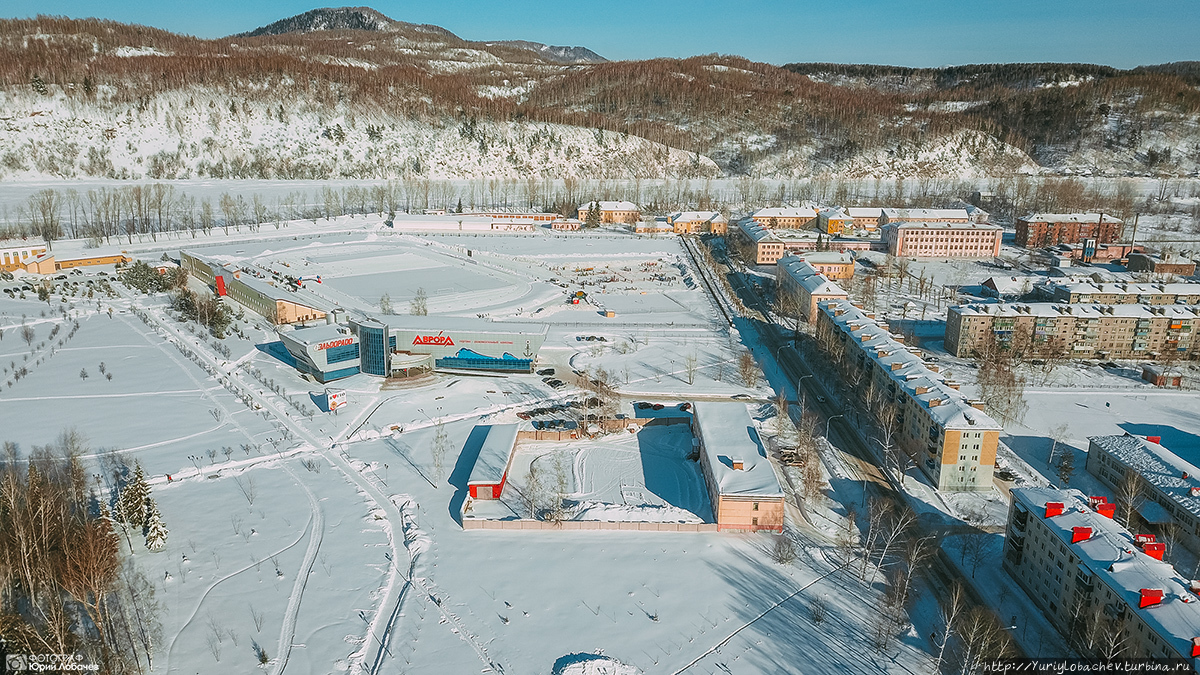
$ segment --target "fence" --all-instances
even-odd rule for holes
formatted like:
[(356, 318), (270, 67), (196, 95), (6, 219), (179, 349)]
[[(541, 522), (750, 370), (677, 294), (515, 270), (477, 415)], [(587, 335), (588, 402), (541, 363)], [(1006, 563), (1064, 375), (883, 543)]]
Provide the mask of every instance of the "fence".
[(525, 519), (513, 520), (491, 520), (463, 518), (463, 530), (579, 530), (639, 531), (660, 532), (718, 532), (717, 525), (713, 523), (630, 522), (604, 521), (565, 521), (557, 523)]

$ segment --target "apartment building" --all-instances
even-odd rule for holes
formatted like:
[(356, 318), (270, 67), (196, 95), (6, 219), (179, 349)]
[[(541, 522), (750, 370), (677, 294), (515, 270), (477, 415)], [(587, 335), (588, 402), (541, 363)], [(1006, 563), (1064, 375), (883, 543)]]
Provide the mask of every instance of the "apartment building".
[(806, 207), (772, 207), (758, 210), (750, 218), (764, 227), (775, 229), (799, 229), (807, 227), (814, 222), (817, 217), (817, 213), (814, 209)]
[(1143, 521), (1155, 522), (1154, 514), (1144, 508), (1145, 503), (1152, 502), (1162, 508), (1170, 519), (1179, 525), (1190, 543), (1194, 544), (1200, 536), (1200, 469), (1164, 447), (1159, 436), (1137, 436), (1127, 433), (1123, 435), (1098, 436), (1089, 438), (1089, 449), (1086, 466), (1088, 471), (1115, 492), (1131, 473), (1139, 477), (1143, 496), (1149, 500), (1143, 503)]
[(855, 271), (855, 264), (853, 255), (848, 251), (831, 251), (812, 251), (795, 254), (810, 265), (818, 272), (835, 281), (841, 281), (853, 278)]
[(883, 237), (891, 254), (903, 257), (987, 259), (998, 257), (1001, 248), (1003, 228), (985, 223), (955, 222), (946, 221), (924, 222), (896, 221), (883, 226)]
[(667, 222), (672, 226), (675, 233), (684, 234), (710, 233), (716, 235), (723, 235), (727, 233), (728, 227), (728, 219), (718, 211), (684, 211), (673, 213), (667, 216)]
[(818, 302), (837, 299), (848, 300), (848, 294), (803, 257), (787, 255), (778, 262), (777, 281), (779, 293), (789, 301), (805, 320), (814, 323)]
[(904, 345), (901, 338), (891, 333), (886, 324), (846, 300), (831, 300), (818, 303), (818, 340), (835, 340), (848, 350), (847, 359), (863, 372), (860, 388), (874, 385), (878, 391), (895, 397), (898, 427), (897, 444), (908, 451), (939, 490), (952, 491), (990, 490), (992, 478), (1001, 426), (982, 411), (982, 402), (969, 400), (959, 392), (959, 384), (943, 374), (937, 364), (926, 362), (918, 349)]
[(1037, 248), (1059, 244), (1082, 243), (1087, 240), (1095, 240), (1097, 244), (1114, 243), (1122, 237), (1124, 225), (1123, 221), (1110, 215), (1099, 213), (1037, 213), (1018, 218), (1016, 225), (1016, 243), (1023, 247)]
[(1200, 304), (1200, 284), (1182, 283), (1114, 283), (1063, 281), (1052, 281), (1036, 286), (1041, 295), (1055, 302), (1074, 304), (1093, 303), (1097, 304), (1192, 305)]
[(930, 223), (951, 223), (964, 224), (972, 221), (969, 213), (964, 209), (919, 209), (897, 208), (882, 208), (878, 224), (880, 228), (890, 223), (907, 222)]
[(632, 224), (638, 222), (641, 218), (641, 211), (637, 205), (627, 201), (595, 201), (582, 204), (577, 208), (577, 216), (580, 221), (586, 222), (588, 210), (593, 204), (597, 205), (600, 213), (600, 223), (605, 224)]
[(1162, 560), (1165, 546), (1151, 535), (1134, 535), (1113, 520), (1113, 505), (1103, 497), (1088, 497), (1075, 489), (1019, 488), (1012, 491), (1002, 565), (1044, 615), (1063, 635), (1083, 637), (1079, 642), (1095, 644), (1094, 653), (1085, 656), (1128, 659), (1140, 658), (1191, 660), (1200, 655), (1200, 604), (1195, 585)]
[(980, 352), (994, 344), (1002, 348), (1017, 348), (1034, 352), (1044, 349), (1079, 359), (1193, 359), (1200, 353), (1200, 342), (1192, 339), (1200, 327), (1200, 309), (1195, 306), (1102, 305), (1043, 303), (1017, 303), (1013, 304), (972, 304), (948, 308), (944, 345), (951, 354), (965, 357)]

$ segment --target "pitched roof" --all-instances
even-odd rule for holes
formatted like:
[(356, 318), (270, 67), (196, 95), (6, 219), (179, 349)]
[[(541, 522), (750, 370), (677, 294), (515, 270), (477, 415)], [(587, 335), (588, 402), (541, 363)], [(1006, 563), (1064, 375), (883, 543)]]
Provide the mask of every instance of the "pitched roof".
[(883, 212), (887, 217), (889, 221), (933, 221), (945, 219), (969, 219), (966, 209), (918, 209), (896, 208), (883, 208)]
[(1102, 214), (1105, 222), (1116, 223), (1122, 223), (1122, 220), (1109, 214), (1089, 213), (1035, 213), (1019, 218), (1018, 220), (1029, 222), (1068, 223), (1098, 223)]
[(753, 219), (774, 218), (804, 218), (811, 219), (817, 217), (817, 213), (814, 209), (806, 207), (770, 207), (761, 209), (753, 214)]
[[(744, 403), (699, 401), (694, 404), (694, 421), (700, 437), (702, 450), (711, 469), (720, 495), (771, 497), (783, 497), (783, 491)], [(735, 459), (744, 462), (741, 470), (734, 469), (732, 463)]]
[[(601, 211), (640, 211), (639, 207), (634, 203), (627, 201), (596, 201)], [(593, 202), (585, 202), (579, 206), (579, 210), (587, 211)]]

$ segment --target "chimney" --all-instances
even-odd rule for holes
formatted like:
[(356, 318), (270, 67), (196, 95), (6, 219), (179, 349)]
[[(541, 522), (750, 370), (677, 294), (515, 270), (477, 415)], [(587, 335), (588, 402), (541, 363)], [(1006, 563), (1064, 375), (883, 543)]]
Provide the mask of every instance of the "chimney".
[(934, 398), (929, 400), (928, 405), (931, 408), (939, 406), (942, 402), (940, 398)]
[(1140, 592), (1139, 608), (1145, 608), (1151, 606), (1161, 604), (1163, 597), (1163, 589), (1150, 589), (1142, 588)]
[(971, 407), (981, 411), (985, 410), (985, 402), (977, 400), (969, 401)]
[(1200, 637), (1196, 638), (1193, 638), (1192, 642), (1191, 657), (1193, 658), (1200, 657)]
[(1163, 560), (1165, 549), (1165, 543), (1148, 543), (1143, 546), (1143, 552), (1149, 556), (1158, 560)]
[(1045, 517), (1048, 518), (1062, 514), (1064, 509), (1064, 502), (1047, 502), (1045, 505)]
[(921, 395), (926, 393), (930, 391), (930, 387), (926, 386), (918, 386), (915, 391), (915, 395)]
[(744, 470), (744, 463), (742, 459), (738, 458), (731, 458), (731, 464), (733, 469), (739, 471)]
[(1154, 534), (1139, 534), (1135, 536), (1135, 542), (1138, 546), (1142, 546), (1146, 544), (1153, 543), (1157, 540)]
[(1157, 444), (1161, 444), (1161, 436), (1147, 436), (1146, 439), (1149, 442)]
[(1094, 508), (1103, 503), (1107, 503), (1107, 497), (1103, 496), (1088, 496), (1089, 504)]
[(1192, 487), (1189, 491), (1190, 497), (1200, 497), (1200, 487)]
[(1092, 534), (1092, 528), (1088, 527), (1081, 527), (1077, 526), (1072, 528), (1072, 543), (1078, 543), (1090, 539)]
[(1099, 514), (1110, 519), (1114, 519), (1116, 505), (1113, 503), (1105, 503), (1097, 506), (1096, 509)]

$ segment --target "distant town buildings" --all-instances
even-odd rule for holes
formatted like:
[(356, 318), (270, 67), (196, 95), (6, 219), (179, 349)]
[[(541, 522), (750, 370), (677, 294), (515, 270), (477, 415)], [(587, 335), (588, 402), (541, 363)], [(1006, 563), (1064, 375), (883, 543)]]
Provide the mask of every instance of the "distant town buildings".
[(1003, 230), (1000, 226), (968, 222), (964, 219), (940, 221), (891, 221), (883, 227), (883, 237), (887, 244), (889, 253), (900, 257), (980, 259), (996, 258), (1000, 252)]
[(580, 221), (586, 222), (588, 209), (594, 204), (598, 206), (601, 224), (632, 224), (638, 222), (641, 218), (641, 210), (637, 205), (627, 201), (596, 201), (581, 204), (577, 210), (577, 216)]
[(1040, 352), (1068, 358), (1107, 358), (1175, 360), (1197, 358), (1200, 343), (1192, 339), (1200, 327), (1200, 307), (1178, 305), (1154, 306), (1137, 304), (1099, 305), (1048, 303), (1019, 303), (1015, 304), (973, 304), (952, 307), (948, 310), (944, 342), (945, 350), (957, 356), (965, 357), (994, 348), (1023, 350), (1035, 357)]
[(57, 271), (80, 267), (104, 265), (118, 265), (132, 262), (132, 258), (122, 254), (86, 256), (67, 259), (58, 259), (53, 252), (49, 252), (45, 245), (0, 246), (0, 271), (8, 272), (20, 270), (34, 274), (51, 274)]
[(871, 250), (878, 245), (877, 240), (832, 237), (809, 230), (796, 230), (784, 229), (772, 230), (759, 224), (757, 220), (747, 219), (737, 223), (737, 235), (754, 247), (754, 259), (756, 264), (767, 265), (776, 264), (780, 258), (789, 253), (803, 253), (823, 249), (839, 252), (853, 250)]
[(1016, 225), (1016, 243), (1021, 246), (1032, 248), (1038, 248), (1060, 244), (1081, 243), (1093, 239), (1098, 244), (1116, 242), (1122, 237), (1124, 222), (1110, 215), (1098, 213), (1037, 213), (1018, 218)]
[(744, 403), (699, 401), (694, 403), (692, 423), (694, 437), (698, 445), (701, 470), (708, 490), (714, 518), (719, 531), (761, 531), (782, 532), (784, 521), (784, 493), (762, 442)]
[(845, 361), (862, 376), (857, 388), (873, 387), (883, 398), (897, 401), (896, 419), (899, 427), (896, 442), (932, 480), (937, 489), (945, 491), (963, 491), (990, 490), (1001, 426), (985, 413), (981, 402), (969, 400), (958, 391), (959, 384), (943, 376), (938, 365), (924, 361), (918, 349), (906, 346), (898, 336), (892, 334), (886, 324), (846, 300), (832, 300), (818, 303), (818, 340), (846, 350)]
[(1080, 491), (1045, 488), (1014, 488), (1005, 535), (1003, 566), (1060, 633), (1077, 638), (1075, 644), (1094, 644), (1092, 656), (1112, 658), (1172, 658), (1192, 662), (1200, 653), (1200, 604), (1193, 582), (1179, 575), (1171, 565), (1163, 561), (1164, 545), (1150, 536), (1135, 536), (1113, 520), (1113, 505), (1102, 497), (1087, 498)]
[(878, 207), (850, 207), (845, 210), (846, 214), (853, 220), (853, 226), (855, 230), (862, 230), (873, 231), (878, 229), (883, 209)]
[[(778, 290), (787, 305), (786, 312), (795, 312), (811, 323), (816, 320), (817, 304), (822, 301), (838, 299), (847, 300), (849, 294), (802, 257), (788, 254), (778, 262), (777, 280)], [(851, 261), (851, 275), (853, 269)]]
[(683, 211), (670, 214), (667, 218), (667, 222), (673, 227), (673, 231), (677, 234), (687, 234), (710, 233), (716, 235), (725, 235), (728, 229), (728, 219), (718, 211)]
[(551, 229), (557, 231), (577, 231), (581, 229), (583, 223), (579, 220), (574, 218), (568, 218), (564, 219), (555, 219), (550, 225)]

